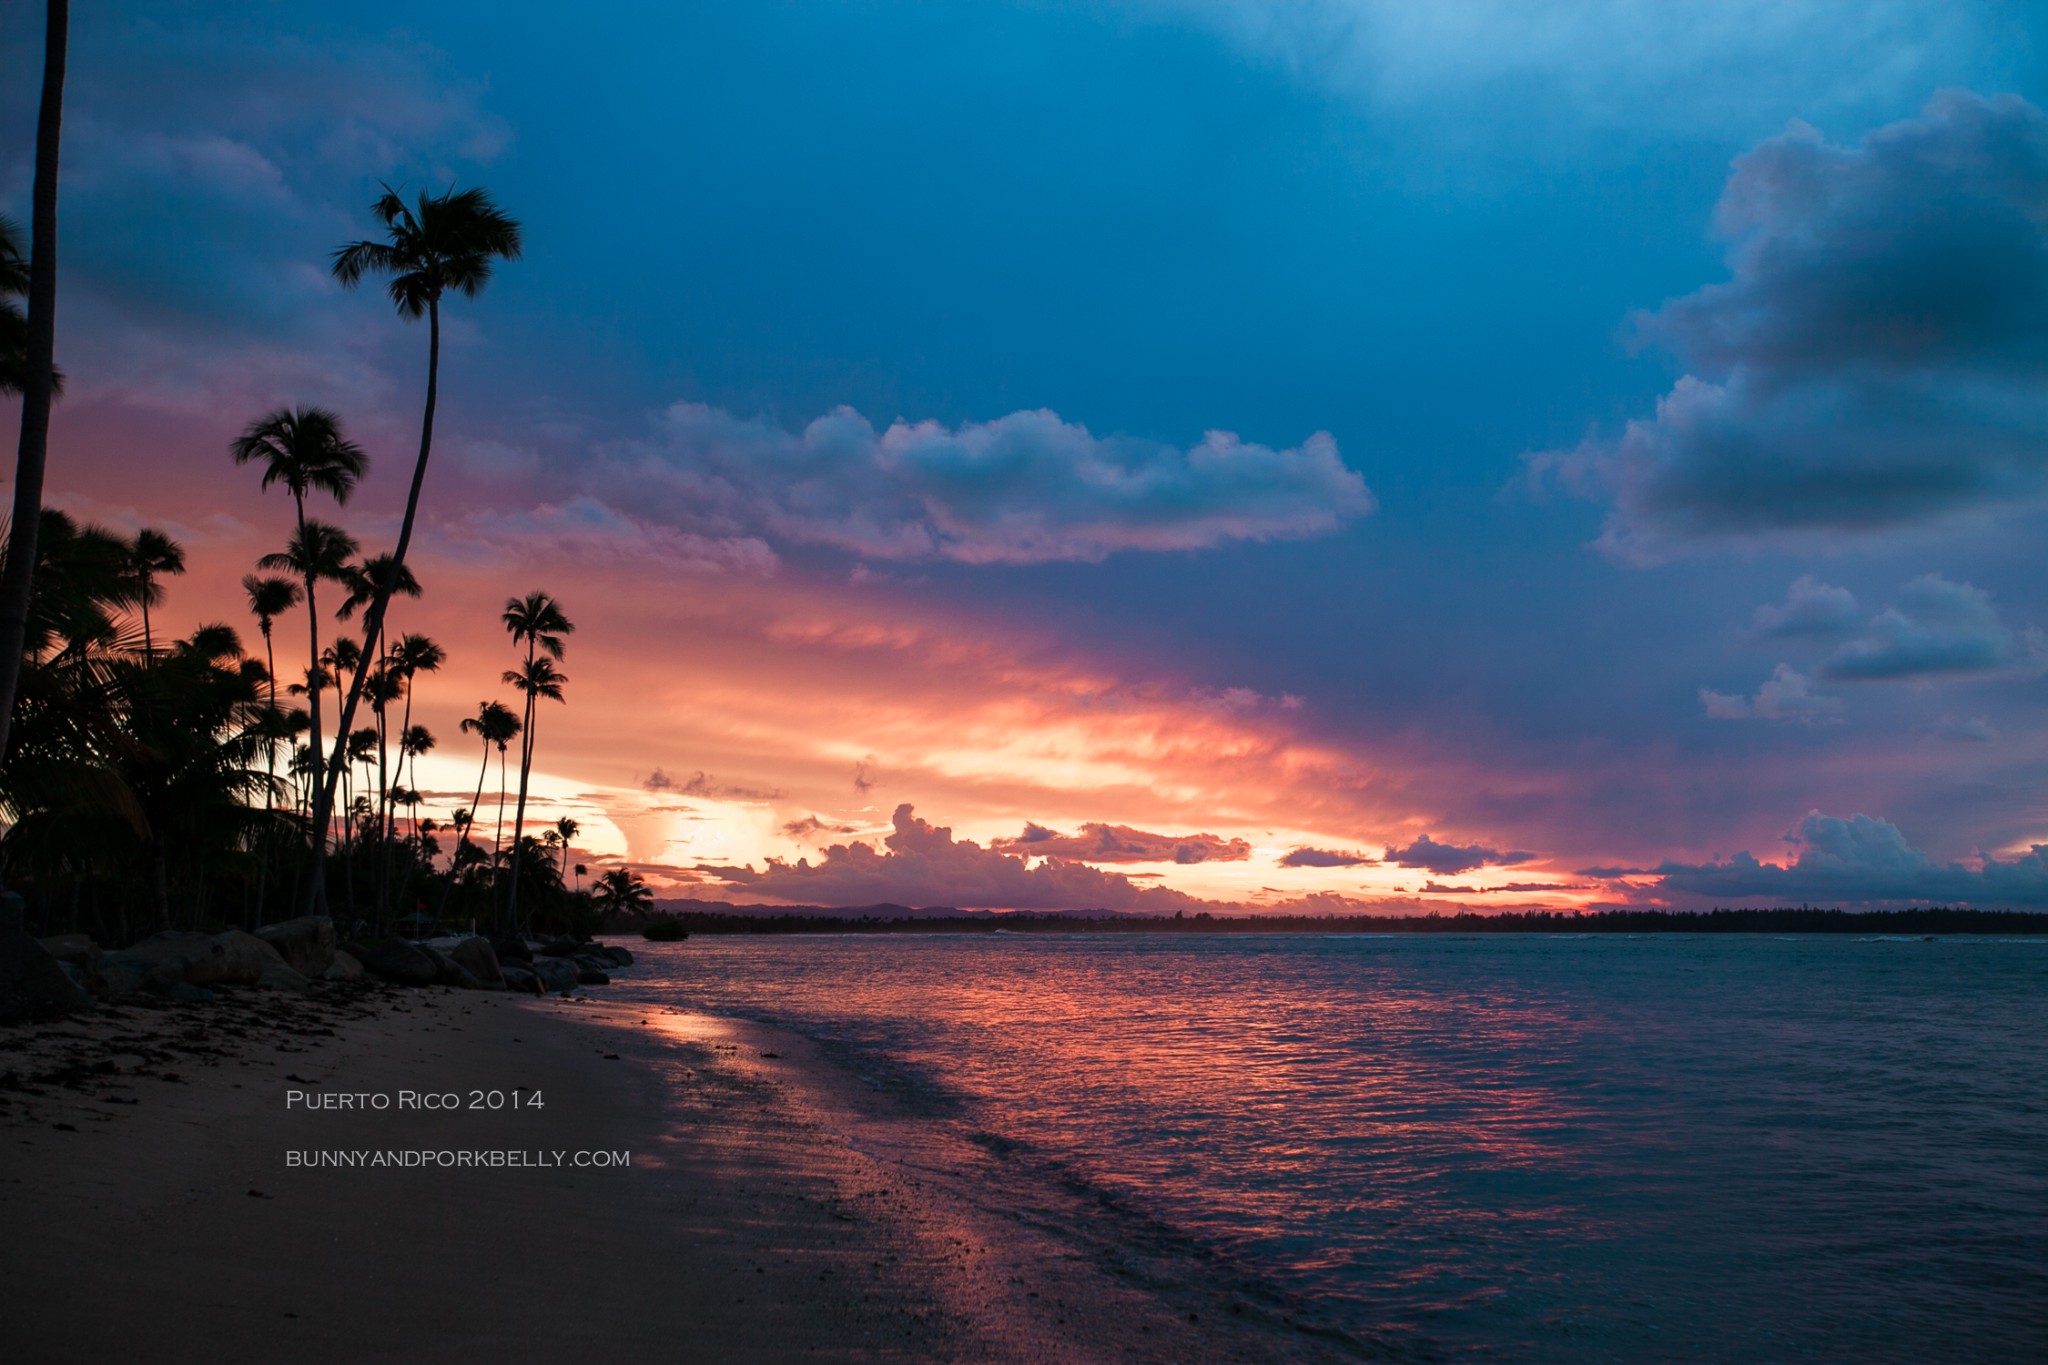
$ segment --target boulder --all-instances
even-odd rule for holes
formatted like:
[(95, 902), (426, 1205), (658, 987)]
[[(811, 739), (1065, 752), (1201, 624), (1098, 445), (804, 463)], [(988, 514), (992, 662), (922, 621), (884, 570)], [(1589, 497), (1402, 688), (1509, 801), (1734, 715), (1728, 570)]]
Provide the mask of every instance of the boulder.
[(432, 984), (438, 970), (433, 959), (415, 945), (401, 940), (392, 939), (362, 947), (357, 954), (363, 968), (372, 975), (402, 985), (423, 986)]
[(479, 937), (469, 937), (457, 941), (446, 951), (448, 956), (468, 971), (482, 989), (502, 989), (504, 982), (500, 961), (489, 941)]
[(521, 966), (506, 964), (502, 969), (503, 983), (510, 990), (537, 995), (544, 994), (540, 979), (533, 971)]
[(258, 928), (255, 935), (273, 948), (290, 968), (307, 978), (316, 978), (324, 974), (336, 950), (337, 940), (332, 919), (326, 916), (305, 916)]
[(93, 996), (66, 973), (62, 964), (24, 928), (25, 904), (17, 893), (0, 892), (0, 1020), (28, 1018), (43, 1012), (70, 1012), (94, 1007)]
[(312, 988), (310, 980), (280, 959), (266, 964), (256, 984), (259, 988), (292, 991), (304, 994)]
[(103, 955), (100, 948), (90, 936), (82, 933), (74, 933), (48, 937), (38, 940), (45, 951), (58, 960), (90, 971)]
[(123, 958), (148, 963), (173, 974), (174, 978), (195, 986), (256, 985), (271, 964), (284, 966), (284, 960), (267, 942), (236, 929), (214, 935), (168, 931), (139, 942), (119, 955)]
[(593, 967), (585, 966), (579, 969), (577, 976), (577, 983), (585, 985), (610, 985), (610, 976), (604, 971)]
[(330, 981), (352, 982), (364, 980), (365, 970), (361, 961), (349, 952), (336, 948), (327, 969), (322, 973), (322, 979)]
[(491, 940), (491, 946), (497, 959), (502, 963), (532, 961), (535, 954), (523, 939), (501, 937)]
[(466, 989), (481, 989), (481, 984), (474, 975), (445, 953), (427, 944), (422, 943), (413, 945), (418, 951), (430, 959), (434, 967), (434, 984)]
[(162, 992), (182, 979), (178, 965), (157, 960), (120, 954), (103, 957), (95, 977), (97, 993), (103, 998), (114, 999), (146, 990)]
[(611, 960), (614, 965), (623, 967), (633, 965), (635, 960), (634, 956), (630, 950), (621, 945), (602, 945), (602, 950)]
[(569, 937), (558, 937), (547, 942), (539, 948), (537, 956), (544, 955), (550, 957), (572, 957), (584, 949), (584, 945)]
[(545, 992), (571, 991), (578, 983), (578, 971), (574, 964), (562, 958), (544, 956), (534, 959), (533, 970)]

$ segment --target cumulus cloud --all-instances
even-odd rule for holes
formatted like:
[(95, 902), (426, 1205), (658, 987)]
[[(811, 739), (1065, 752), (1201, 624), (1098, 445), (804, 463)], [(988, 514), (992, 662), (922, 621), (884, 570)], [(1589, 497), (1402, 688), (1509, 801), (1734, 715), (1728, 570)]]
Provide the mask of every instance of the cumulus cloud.
[(1880, 128), (1852, 147), (1833, 146), (1801, 124), (1739, 158), (1719, 204), (1718, 228), (1731, 239), (1730, 277), (1635, 319), (1642, 339), (1677, 352), (1692, 369), (1659, 402), (1654, 416), (1629, 422), (1618, 440), (1591, 439), (1573, 452), (1532, 456), (1533, 468), (1612, 502), (1602, 546), (1620, 557), (1646, 563), (1738, 539), (1840, 537), (1911, 527), (1965, 512), (2006, 512), (2048, 499), (2048, 116), (2020, 98), (1943, 91), (1919, 117)]
[(1927, 732), (1939, 738), (1968, 743), (1992, 743), (2000, 738), (2000, 731), (1985, 718), (1980, 716), (1964, 717), (1945, 713), (1925, 728)]
[[(1765, 900), (1780, 904), (1807, 903), (1869, 905), (1916, 902), (1986, 906), (2048, 906), (2048, 845), (2034, 845), (2029, 853), (2009, 862), (1987, 857), (1974, 869), (1959, 863), (1937, 864), (1916, 848), (1889, 822), (1860, 814), (1843, 819), (1811, 811), (1786, 838), (1800, 850), (1792, 861), (1784, 865), (1762, 862), (1745, 850), (1727, 859), (1700, 864), (1665, 863), (1650, 871), (1659, 878), (1652, 889), (1722, 902)], [(1629, 875), (1628, 869), (1590, 869), (1581, 875), (1607, 876)]]
[(1210, 904), (1169, 888), (1140, 886), (1130, 878), (1056, 857), (1034, 865), (1025, 857), (984, 848), (973, 841), (953, 839), (951, 830), (917, 819), (910, 804), (898, 805), (882, 851), (862, 843), (834, 844), (825, 850), (820, 861), (768, 859), (763, 870), (746, 867), (722, 871), (728, 881), (779, 901), (831, 905), (890, 903), (998, 909), (1113, 909), (1169, 912), (1212, 909)]
[(1906, 681), (1933, 677), (1981, 675), (2040, 669), (2048, 659), (2048, 642), (2037, 628), (2014, 632), (2000, 621), (1987, 593), (1969, 584), (1952, 582), (1938, 574), (1925, 574), (1905, 586), (1896, 603), (1879, 614), (1860, 637), (1845, 643), (1821, 664), (1821, 676), (1836, 681)]
[(1233, 542), (1301, 539), (1327, 534), (1376, 505), (1360, 476), (1344, 465), (1330, 436), (1317, 432), (1296, 448), (1276, 449), (1213, 431), (1189, 449), (1136, 438), (1100, 437), (1045, 410), (1024, 411), (951, 429), (933, 421), (897, 422), (882, 431), (849, 407), (837, 409), (797, 432), (688, 402), (663, 412), (650, 439), (612, 448), (586, 478), (632, 491), (633, 506), (718, 535), (757, 531), (782, 540), (835, 546), (872, 558), (898, 560), (941, 558), (973, 563), (1094, 561), (1121, 550), (1192, 550)]
[(1810, 575), (1803, 575), (1792, 583), (1782, 604), (1765, 604), (1756, 608), (1752, 622), (1753, 633), (1761, 639), (1830, 639), (1853, 634), (1863, 620), (1856, 598), (1848, 589), (1823, 583)]
[(1841, 704), (1839, 698), (1812, 692), (1812, 678), (1781, 662), (1753, 696), (1748, 697), (1702, 688), (1699, 693), (1706, 717), (1719, 720), (1782, 720), (1808, 724), (1832, 723), (1840, 718)]
[(1328, 850), (1311, 847), (1300, 847), (1291, 851), (1279, 860), (1279, 865), (1286, 867), (1342, 867), (1375, 864), (1378, 860), (1359, 852), (1343, 850)]
[(777, 554), (757, 537), (703, 535), (634, 518), (589, 495), (576, 495), (558, 504), (543, 504), (524, 510), (478, 509), (440, 529), (433, 544), (436, 555), (475, 559), (529, 556), (535, 547), (544, 546), (551, 555), (598, 568), (716, 575), (773, 576), (781, 566)]
[(1050, 857), (1097, 863), (1173, 862), (1182, 866), (1215, 861), (1243, 861), (1250, 857), (1251, 847), (1244, 839), (1225, 840), (1214, 834), (1167, 835), (1098, 822), (1083, 823), (1078, 834), (1066, 835), (1028, 821), (1020, 837), (994, 840), (990, 847), (999, 851), (1031, 857)]
[(1530, 852), (1502, 852), (1476, 844), (1465, 846), (1441, 844), (1425, 834), (1405, 847), (1387, 849), (1384, 861), (1397, 866), (1427, 870), (1440, 876), (1454, 875), (1484, 866), (1512, 866), (1536, 860), (1540, 855)]

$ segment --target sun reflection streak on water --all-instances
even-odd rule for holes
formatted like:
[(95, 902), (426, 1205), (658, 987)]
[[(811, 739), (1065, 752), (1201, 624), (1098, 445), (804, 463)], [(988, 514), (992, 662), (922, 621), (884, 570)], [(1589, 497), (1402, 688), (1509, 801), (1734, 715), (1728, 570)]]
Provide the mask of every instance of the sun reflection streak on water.
[[(1041, 1154), (1300, 1291), (1343, 1306), (1357, 1329), (1458, 1357), (1772, 1359), (1819, 1351), (1906, 1361), (1954, 1344), (1956, 1314), (1968, 1312), (1977, 1359), (2026, 1358), (2039, 1333), (2015, 1287), (2048, 1290), (2048, 1033), (2040, 955), (1995, 945), (1689, 939), (1008, 937), (709, 939), (649, 953), (643, 981), (624, 989), (792, 1023), (886, 1071), (954, 1119)], [(1800, 1293), (1784, 1293), (1785, 1267), (1798, 1266)]]

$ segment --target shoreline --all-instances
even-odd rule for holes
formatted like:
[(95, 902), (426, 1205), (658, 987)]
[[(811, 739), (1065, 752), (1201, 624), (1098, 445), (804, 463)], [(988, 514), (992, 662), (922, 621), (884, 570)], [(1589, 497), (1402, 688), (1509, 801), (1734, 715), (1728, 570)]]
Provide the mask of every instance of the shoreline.
[[(0, 1094), (6, 1198), (23, 1233), (0, 1251), (15, 1337), (38, 1359), (527, 1360), (580, 1351), (602, 1359), (863, 1360), (1303, 1360), (1356, 1358), (1353, 1344), (1286, 1321), (1286, 1309), (1182, 1275), (1188, 1263), (1119, 1243), (1114, 1224), (1087, 1226), (1087, 1191), (1051, 1191), (1070, 1218), (1022, 1219), (986, 1190), (1019, 1176), (996, 1145), (965, 1143), (892, 1104), (799, 1033), (674, 1006), (421, 988), (327, 988), (309, 997), (239, 991), (210, 1006), (138, 1003), (0, 1033), (12, 1082)], [(557, 1163), (287, 1166), (287, 1153), (411, 1151), (562, 1154)], [(286, 1106), (288, 1093), (394, 1096), (390, 1108)], [(541, 1092), (542, 1107), (469, 1108), (470, 1092)], [(455, 1111), (396, 1107), (405, 1090), (458, 1097)], [(622, 1152), (630, 1166), (578, 1167), (576, 1154)]]

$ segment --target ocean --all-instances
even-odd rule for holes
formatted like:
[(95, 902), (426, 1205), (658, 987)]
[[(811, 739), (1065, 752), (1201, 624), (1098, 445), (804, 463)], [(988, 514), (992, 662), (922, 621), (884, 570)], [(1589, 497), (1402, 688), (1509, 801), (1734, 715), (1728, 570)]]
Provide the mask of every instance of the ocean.
[(1097, 1191), (1136, 1237), (1158, 1229), (1315, 1312), (1373, 1351), (1424, 1361), (2037, 1361), (2048, 1357), (2048, 939), (1709, 935), (1248, 936), (998, 934), (702, 938), (636, 949), (643, 964), (613, 995), (746, 1016), (799, 1030), (934, 1126), (1016, 1154), (1038, 1177)]

